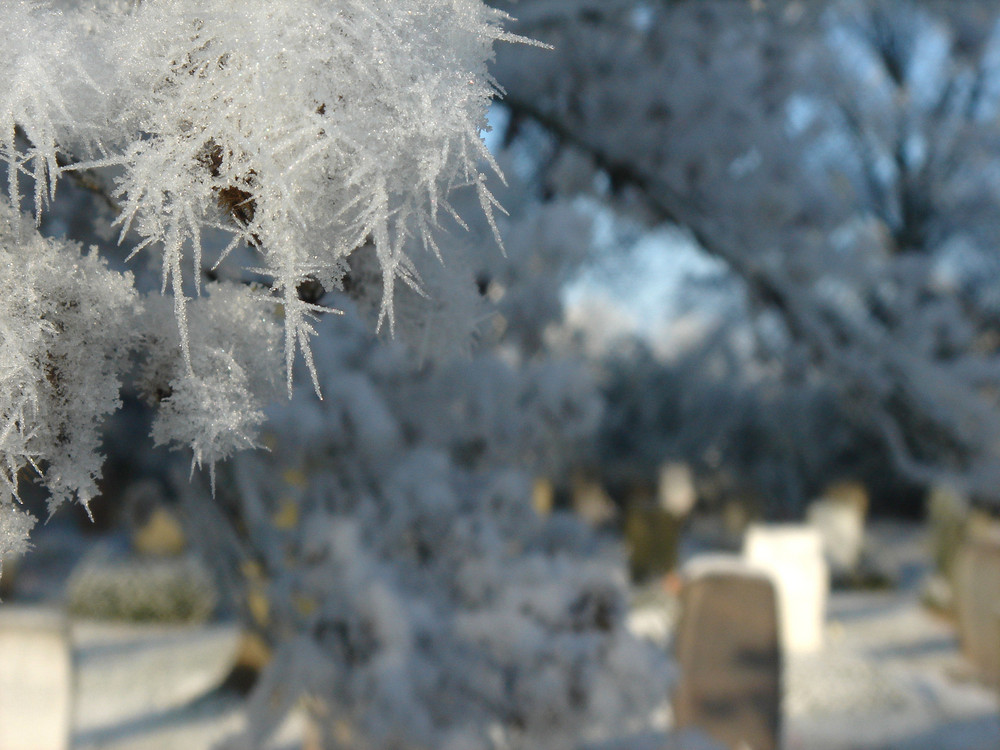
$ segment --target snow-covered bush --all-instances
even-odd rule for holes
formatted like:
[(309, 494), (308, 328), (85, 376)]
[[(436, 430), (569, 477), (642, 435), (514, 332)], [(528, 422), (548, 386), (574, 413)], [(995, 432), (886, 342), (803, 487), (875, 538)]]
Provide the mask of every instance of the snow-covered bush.
[(206, 621), (214, 612), (218, 599), (218, 592), (209, 570), (199, 559), (190, 555), (172, 559), (146, 559), (114, 555), (108, 551), (97, 549), (78, 564), (67, 583), (66, 595), (68, 611), (75, 616), (92, 619), (137, 622), (180, 623), (200, 623)]
[[(628, 592), (620, 548), (599, 539), (572, 517), (541, 518), (531, 506), (532, 470), (553, 465), (546, 447), (595, 430), (598, 401), (593, 386), (581, 389), (577, 376), (555, 366), (514, 370), (486, 351), (470, 360), (417, 368), (403, 346), (378, 342), (348, 308), (348, 315), (334, 322), (339, 335), (316, 343), (323, 401), (304, 389), (273, 412), (264, 434), (271, 451), (243, 454), (222, 466), (216, 504), (193, 496), (188, 503), (223, 570), (243, 572), (246, 618), (275, 652), (251, 700), (250, 725), (234, 746), (260, 741), (304, 695), (330, 747), (426, 748), (576, 748), (581, 741), (620, 738), (648, 725), (668, 694), (670, 671), (663, 653), (632, 638), (625, 626)], [(588, 428), (579, 420), (590, 412)]]

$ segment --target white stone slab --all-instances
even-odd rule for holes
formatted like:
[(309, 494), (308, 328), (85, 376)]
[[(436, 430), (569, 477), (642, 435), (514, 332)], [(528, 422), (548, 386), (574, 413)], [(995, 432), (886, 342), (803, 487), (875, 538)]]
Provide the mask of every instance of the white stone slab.
[(745, 536), (743, 554), (747, 562), (768, 572), (772, 578), (777, 594), (782, 648), (789, 653), (807, 653), (816, 651), (822, 647), (826, 606), (829, 594), (829, 571), (823, 555), (822, 535), (814, 528), (804, 524), (754, 524), (749, 527)]
[(72, 723), (72, 686), (73, 672), (67, 620), (63, 614), (54, 610), (29, 608), (0, 604), (0, 749), (5, 750), (65, 750), (69, 748)]
[(821, 534), (824, 554), (831, 571), (837, 574), (848, 574), (856, 568), (860, 559), (864, 542), (864, 518), (863, 509), (856, 504), (834, 499), (820, 499), (810, 505), (807, 512), (808, 523)]

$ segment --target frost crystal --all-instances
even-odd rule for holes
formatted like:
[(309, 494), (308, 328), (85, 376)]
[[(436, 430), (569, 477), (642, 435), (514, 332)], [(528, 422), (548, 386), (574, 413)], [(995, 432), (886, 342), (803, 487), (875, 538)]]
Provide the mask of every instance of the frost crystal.
[(28, 548), (28, 536), (35, 522), (34, 518), (29, 514), (16, 508), (7, 501), (0, 505), (0, 567), (4, 557), (20, 555)]
[[(468, 185), (492, 225), (495, 199), (486, 187), (481, 164), (494, 165), (480, 138), (494, 85), (486, 70), (494, 41), (512, 38), (499, 28), (504, 15), (475, 0), (247, 0), (236, 13), (226, 0), (85, 0), (58, 3), (11, 0), (0, 15), (6, 66), (0, 93), (0, 158), (8, 167), (0, 178), (12, 205), (0, 214), (4, 288), (0, 400), (3, 502), (13, 502), (22, 468), (40, 473), (55, 503), (73, 497), (85, 504), (95, 494), (99, 466), (97, 424), (118, 406), (119, 374), (133, 345), (141, 345), (140, 388), (160, 409), (152, 431), (156, 442), (192, 446), (195, 463), (213, 463), (255, 443), (283, 358), (289, 391), (296, 352), (300, 349), (318, 391), (310, 343), (324, 293), (353, 285), (347, 259), (363, 245), (377, 261), (381, 324), (394, 328), (393, 299), (398, 280), (417, 290), (422, 282), (412, 255), (439, 254), (433, 235), (443, 213), (458, 218), (448, 199), (452, 189)], [(136, 283), (147, 284), (112, 270), (71, 246), (43, 239), (19, 216), (24, 189), (33, 181), (35, 221), (40, 224), (64, 177), (98, 194), (115, 210), (119, 242), (134, 255), (151, 248), (161, 255), (159, 287), (173, 308), (168, 331), (160, 305), (150, 300), (149, 313), (138, 318)], [(259, 291), (213, 289), (206, 299), (205, 278)]]
[[(163, 0), (144, 3), (115, 26), (108, 54), (120, 62), (114, 94), (117, 112), (101, 142), (106, 155), (76, 167), (121, 166), (114, 197), (121, 202), (122, 238), (133, 228), (142, 237), (135, 250), (151, 245), (163, 246), (162, 286), (172, 288), (184, 350), (188, 352), (185, 277), (197, 281), (203, 269), (203, 233), (223, 228), (233, 235), (220, 260), (242, 241), (258, 251), (256, 272), (265, 278), (284, 304), (286, 367), (289, 381), (296, 346), (303, 349), (308, 363), (313, 314), (324, 309), (300, 299), (300, 285), (315, 280), (328, 289), (342, 286), (346, 257), (367, 242), (373, 242), (382, 274), (383, 297), (380, 321), (394, 325), (392, 294), (397, 280), (416, 287), (420, 281), (403, 247), (407, 237), (418, 237), (426, 249), (437, 250), (431, 233), (442, 211), (452, 212), (446, 196), (455, 186), (474, 185), (489, 216), (496, 201), (485, 187), (477, 164), (492, 161), (479, 136), (493, 89), (485, 68), (503, 16), (475, 0), (365, 1), (259, 0), (242, 4), (237, 15), (226, 5)], [(190, 250), (193, 274), (184, 270), (185, 256)]]
[(276, 376), (280, 369), (279, 348), (280, 330), (274, 311), (275, 301), (249, 288), (211, 284), (207, 289), (208, 295), (193, 301), (188, 312), (191, 329), (188, 346), (194, 374), (185, 366), (178, 345), (178, 335), (168, 311), (150, 301), (146, 322), (146, 357), (138, 383), (149, 401), (161, 405), (151, 432), (156, 443), (186, 445), (192, 447), (194, 464), (213, 464), (239, 450), (257, 445), (257, 429), (265, 421), (260, 405), (273, 399), (277, 394)]

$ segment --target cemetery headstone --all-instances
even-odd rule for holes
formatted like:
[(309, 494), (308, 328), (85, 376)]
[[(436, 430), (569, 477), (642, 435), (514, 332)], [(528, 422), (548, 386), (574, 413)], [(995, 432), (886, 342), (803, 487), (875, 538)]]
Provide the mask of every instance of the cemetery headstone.
[(678, 517), (686, 517), (694, 507), (697, 500), (697, 494), (691, 469), (686, 463), (668, 462), (663, 465), (660, 470), (657, 492), (659, 505), (667, 511)]
[(821, 497), (854, 506), (863, 520), (867, 515), (870, 503), (867, 487), (861, 482), (856, 480), (840, 480), (829, 485), (821, 492)]
[(936, 568), (947, 580), (951, 580), (955, 559), (965, 535), (965, 531), (970, 515), (970, 505), (968, 499), (956, 490), (945, 485), (936, 485), (929, 491), (927, 499), (927, 516), (931, 541), (931, 550)]
[(592, 526), (599, 526), (613, 520), (617, 511), (614, 503), (601, 483), (591, 478), (578, 474), (572, 478), (571, 496), (572, 504), (576, 515)]
[(754, 569), (735, 556), (704, 556), (685, 567), (685, 583), (681, 596), (681, 609), (675, 640), (675, 649), (680, 675), (674, 698), (675, 721), (678, 728), (695, 727), (730, 749), (750, 747), (756, 750), (777, 750), (780, 742), (781, 706), (781, 655), (777, 603), (774, 586), (766, 572)]
[(777, 595), (782, 648), (791, 653), (803, 653), (814, 652), (822, 646), (826, 607), (829, 591), (829, 573), (823, 554), (822, 538), (816, 529), (804, 524), (753, 524), (748, 529), (744, 541), (743, 557), (747, 562), (768, 572), (775, 586)]
[(985, 682), (1000, 687), (1000, 522), (971, 524), (965, 541), (958, 551), (954, 564), (955, 602), (962, 650)]
[(831, 573), (835, 578), (848, 579), (857, 568), (860, 561), (864, 543), (864, 516), (862, 510), (857, 504), (834, 498), (822, 498), (811, 503), (807, 511), (808, 524), (819, 532), (822, 543), (823, 553)]
[(926, 507), (929, 548), (934, 564), (934, 569), (924, 582), (922, 594), (923, 601), (932, 608), (955, 615), (956, 605), (955, 570), (958, 553), (965, 539), (971, 513), (971, 507), (968, 498), (952, 487), (938, 484), (931, 488), (926, 499)]
[(739, 550), (746, 533), (747, 528), (759, 519), (762, 504), (759, 498), (751, 493), (737, 493), (727, 498), (721, 509), (721, 518), (724, 542), (727, 549)]
[(677, 565), (681, 532), (685, 521), (697, 499), (693, 477), (689, 467), (682, 463), (666, 463), (661, 467), (656, 492), (633, 491), (627, 502), (624, 528), (633, 579), (640, 581), (665, 574), (675, 569)]
[(636, 502), (629, 505), (626, 511), (625, 524), (625, 539), (629, 554), (630, 566), (633, 579), (639, 581), (667, 573), (675, 568), (678, 560), (678, 550), (683, 519), (679, 518), (655, 503), (650, 502), (640, 503)]
[(551, 481), (544, 477), (539, 477), (534, 480), (532, 495), (532, 504), (537, 514), (544, 517), (550, 515), (555, 505), (555, 489)]
[(72, 721), (72, 663), (67, 619), (60, 612), (44, 609), (13, 607), (5, 604), (0, 610), (0, 747), (4, 750), (65, 750), (69, 749)]

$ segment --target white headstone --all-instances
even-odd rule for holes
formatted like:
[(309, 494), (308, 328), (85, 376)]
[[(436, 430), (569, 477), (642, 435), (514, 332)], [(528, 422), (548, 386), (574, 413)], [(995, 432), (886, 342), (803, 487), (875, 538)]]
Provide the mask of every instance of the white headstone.
[(810, 505), (807, 512), (808, 523), (817, 530), (821, 536), (825, 558), (832, 572), (838, 575), (850, 573), (856, 569), (862, 552), (864, 540), (864, 518), (863, 509), (856, 504), (834, 499), (820, 499)]
[(691, 469), (686, 463), (668, 462), (661, 467), (659, 476), (658, 489), (658, 501), (660, 506), (674, 515), (680, 517), (686, 516), (690, 513), (697, 501), (697, 494)]
[(748, 528), (744, 541), (743, 556), (751, 564), (769, 572), (777, 592), (782, 648), (789, 653), (806, 653), (818, 650), (822, 645), (826, 606), (829, 590), (829, 571), (823, 555), (822, 538), (816, 529), (804, 524), (754, 524)]
[(72, 712), (72, 664), (67, 620), (61, 613), (51, 610), (19, 607), (3, 604), (0, 608), (0, 747), (4, 750), (68, 750), (70, 743)]

